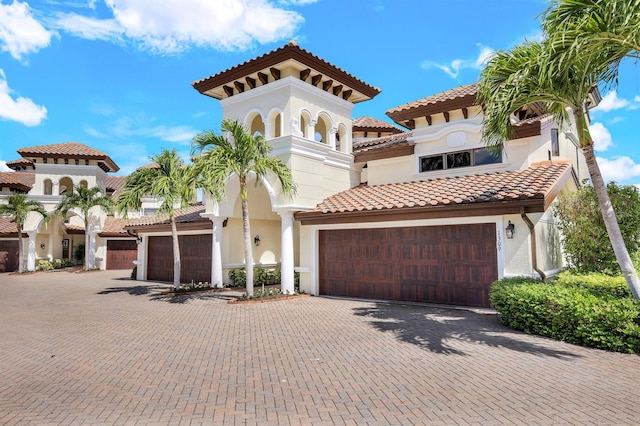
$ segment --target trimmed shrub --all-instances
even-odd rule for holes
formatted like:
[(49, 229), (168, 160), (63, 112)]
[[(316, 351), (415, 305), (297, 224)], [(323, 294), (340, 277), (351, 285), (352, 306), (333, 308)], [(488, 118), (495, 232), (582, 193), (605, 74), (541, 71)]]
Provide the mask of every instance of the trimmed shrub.
[[(281, 283), (281, 275), (280, 268), (273, 268), (271, 269), (259, 267), (254, 267), (254, 285), (272, 285)], [(229, 270), (230, 287), (244, 287), (246, 284), (246, 275), (244, 267)], [(299, 286), (299, 272), (294, 272), (294, 285)]]
[[(522, 278), (510, 278), (497, 281), (492, 285), (491, 294), (492, 305), (499, 313), (500, 323), (517, 330), (561, 340), (580, 345), (613, 351), (631, 353), (640, 353), (640, 303), (632, 298), (619, 296), (620, 286), (615, 280), (609, 282), (602, 274), (590, 274), (586, 276), (569, 276), (565, 274), (558, 280), (547, 283), (532, 279)], [(605, 284), (598, 285), (598, 275)]]

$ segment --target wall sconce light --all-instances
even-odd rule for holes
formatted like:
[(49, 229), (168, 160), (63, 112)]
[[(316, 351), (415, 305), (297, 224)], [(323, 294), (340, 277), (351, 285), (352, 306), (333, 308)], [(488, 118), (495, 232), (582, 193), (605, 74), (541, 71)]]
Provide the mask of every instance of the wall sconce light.
[(260, 236), (258, 235), (256, 235), (254, 239), (254, 243), (256, 246), (260, 246), (261, 240), (260, 241)]
[(44, 243), (43, 242), (40, 246), (41, 249), (45, 249), (45, 247), (46, 247)]
[(509, 219), (507, 227), (505, 229), (506, 233), (506, 237), (509, 239), (513, 239), (514, 236), (515, 226)]

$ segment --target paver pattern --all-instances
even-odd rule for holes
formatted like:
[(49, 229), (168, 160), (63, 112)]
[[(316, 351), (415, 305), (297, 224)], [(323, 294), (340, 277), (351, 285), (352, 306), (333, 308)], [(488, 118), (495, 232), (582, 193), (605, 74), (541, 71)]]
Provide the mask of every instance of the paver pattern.
[(515, 332), (499, 325), (496, 316), (424, 306), (310, 297), (280, 302), (231, 305), (220, 295), (157, 297), (167, 285), (127, 280), (128, 270), (83, 273), (57, 272), (22, 275), (0, 275), (0, 425), (108, 424), (351, 424), (355, 425), (414, 424), (452, 425), (465, 424), (638, 424), (640, 416), (640, 360), (638, 356), (603, 352)]

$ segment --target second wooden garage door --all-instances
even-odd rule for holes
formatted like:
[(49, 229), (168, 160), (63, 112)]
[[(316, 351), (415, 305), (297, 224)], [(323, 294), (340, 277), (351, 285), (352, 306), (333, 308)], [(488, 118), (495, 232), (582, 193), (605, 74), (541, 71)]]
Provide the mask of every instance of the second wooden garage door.
[(135, 240), (107, 240), (107, 261), (106, 268), (110, 270), (123, 269), (132, 269), (134, 266), (133, 261), (137, 260), (137, 245)]
[(319, 232), (319, 268), (320, 294), (342, 296), (426, 302), (474, 306), (490, 306), (489, 291), (491, 283), (497, 279), (496, 224), (472, 224), (468, 225), (399, 228), (336, 230), (327, 230)]
[[(182, 283), (199, 282), (211, 282), (211, 276), (212, 244), (212, 236), (210, 235), (183, 235), (179, 236), (180, 249), (181, 255), (181, 276), (180, 280)], [(172, 240), (170, 236), (158, 236), (156, 237), (149, 237), (147, 257), (147, 279), (151, 280), (173, 282), (173, 259)]]
[(0, 272), (12, 272), (18, 270), (19, 260), (19, 256), (18, 243), (17, 239), (15, 240), (0, 240)]

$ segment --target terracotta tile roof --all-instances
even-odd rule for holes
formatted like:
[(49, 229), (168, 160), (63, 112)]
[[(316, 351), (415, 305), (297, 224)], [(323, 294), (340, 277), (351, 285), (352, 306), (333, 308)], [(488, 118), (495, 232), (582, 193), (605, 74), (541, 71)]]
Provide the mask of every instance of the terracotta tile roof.
[(117, 197), (124, 188), (127, 176), (106, 176), (105, 184), (107, 191), (113, 191), (112, 197), (114, 198)]
[(17, 228), (15, 223), (11, 217), (5, 216), (0, 216), (0, 234), (4, 237), (8, 237), (13, 236), (17, 237)]
[(21, 158), (11, 161), (7, 162), (6, 164), (9, 168), (16, 169), (25, 168), (25, 167), (33, 169), (34, 165), (32, 161), (26, 158)]
[(363, 94), (366, 98), (360, 100), (371, 99), (380, 93), (380, 89), (368, 84), (334, 65), (298, 46), (295, 41), (291, 41), (285, 45), (272, 51), (200, 80), (193, 81), (192, 86), (202, 94), (209, 90), (264, 70), (291, 59), (312, 69), (330, 79), (352, 88)]
[(26, 192), (30, 191), (35, 181), (35, 177), (33, 173), (25, 172), (0, 172), (0, 186), (8, 187), (20, 190)]
[[(205, 212), (205, 206), (200, 203), (196, 203), (185, 208), (176, 210), (175, 215), (176, 223), (210, 222), (209, 220), (200, 216), (200, 214)], [(136, 218), (131, 218), (126, 228), (134, 229), (141, 227), (159, 225), (166, 225), (170, 224), (168, 215), (164, 214), (159, 214), (161, 215), (147, 216)]]
[(381, 120), (371, 117), (366, 116), (364, 117), (360, 117), (352, 121), (352, 131), (369, 131), (384, 132), (401, 133), (405, 131), (396, 127), (391, 124)]
[(386, 111), (386, 115), (393, 119), (397, 123), (404, 126), (404, 121), (420, 117), (440, 113), (462, 108), (469, 107), (475, 104), (478, 86), (477, 82), (469, 85), (465, 85), (442, 92), (414, 101), (399, 106)]
[(470, 96), (476, 97), (478, 85), (476, 82), (472, 84), (462, 86), (445, 91), (414, 101), (392, 108), (387, 111), (387, 115), (423, 106), (427, 105), (431, 105), (459, 98)]
[(430, 207), (498, 202), (532, 199), (544, 199), (561, 179), (572, 170), (569, 162), (545, 162), (523, 170), (438, 179), (404, 183), (368, 186), (362, 185), (339, 193), (325, 199), (312, 212), (297, 213), (296, 217), (315, 212), (325, 214), (364, 211), (407, 209), (417, 207)]
[(82, 144), (74, 142), (54, 144), (23, 148), (16, 150), (23, 157), (64, 157), (80, 159), (86, 159), (103, 160), (109, 171), (117, 171), (120, 169), (107, 154)]
[(101, 236), (129, 236), (124, 228), (129, 224), (130, 220), (122, 218), (118, 218), (110, 216), (108, 216), (105, 220), (102, 230), (99, 234)]
[(84, 234), (85, 229), (83, 225), (78, 225), (64, 224), (64, 227), (67, 234)]
[(408, 132), (404, 132), (402, 133), (378, 138), (362, 140), (357, 142), (353, 142), (353, 150), (354, 154), (358, 153), (365, 152), (372, 149), (378, 149), (387, 148), (395, 145), (408, 143), (408, 139), (412, 137), (412, 133)]

